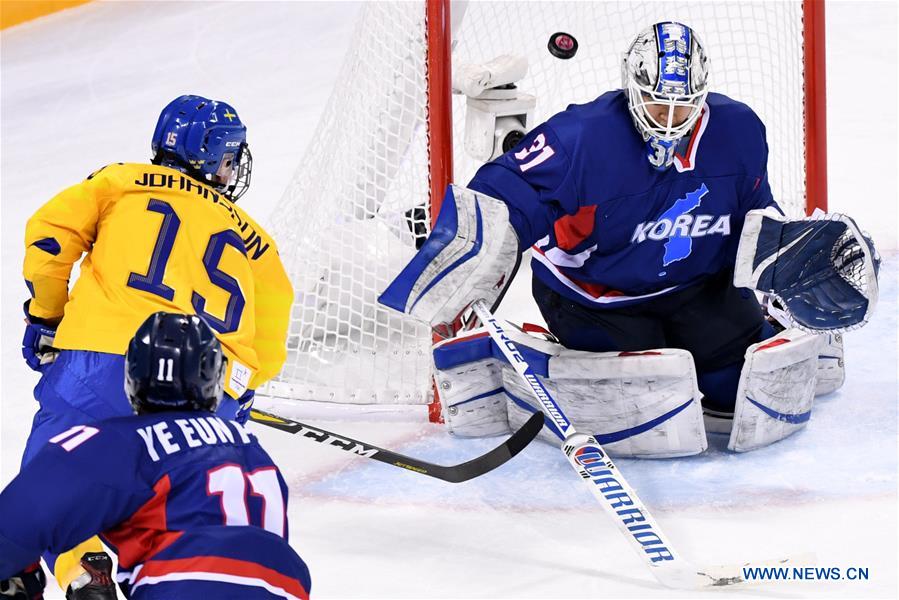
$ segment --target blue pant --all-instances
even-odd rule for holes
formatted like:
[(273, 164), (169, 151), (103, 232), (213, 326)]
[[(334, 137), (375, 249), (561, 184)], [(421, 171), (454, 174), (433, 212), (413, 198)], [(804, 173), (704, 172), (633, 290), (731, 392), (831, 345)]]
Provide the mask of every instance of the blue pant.
[(691, 352), (697, 370), (698, 384), (703, 394), (702, 406), (716, 411), (733, 412), (745, 352), (748, 346), (774, 335), (774, 330), (765, 320), (760, 306), (752, 290), (735, 288), (732, 284), (732, 272), (724, 271), (690, 287), (628, 306), (602, 309), (585, 306), (563, 297), (537, 278), (533, 279), (533, 295), (551, 331), (566, 348), (595, 352), (648, 350), (654, 348), (681, 348)]

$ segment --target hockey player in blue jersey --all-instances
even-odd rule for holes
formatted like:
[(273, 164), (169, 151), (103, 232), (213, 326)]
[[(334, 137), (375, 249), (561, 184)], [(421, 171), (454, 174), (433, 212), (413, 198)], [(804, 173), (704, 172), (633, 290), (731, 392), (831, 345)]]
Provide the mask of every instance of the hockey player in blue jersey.
[[(307, 599), (311, 583), (306, 565), (287, 543), (287, 486), (273, 461), (241, 424), (213, 415), (223, 395), (223, 358), (220, 344), (206, 322), (194, 315), (155, 313), (139, 328), (126, 353), (126, 393), (137, 415), (81, 424), (55, 436), (0, 494), (0, 595), (31, 600), (42, 597), (42, 574), (33, 561), (44, 551), (62, 552), (96, 533), (119, 555), (118, 582), (128, 598), (140, 599), (236, 598), (247, 599)], [(67, 598), (88, 599), (113, 597), (109, 558), (102, 554), (88, 554), (81, 560), (86, 574), (71, 583)]]
[[(34, 213), (26, 226), (23, 272), (30, 297), (26, 304), (26, 328), (22, 350), (28, 366), (42, 374), (33, 394), (39, 405), (22, 457), (24, 466), (48, 440), (80, 422), (130, 415), (131, 408), (123, 392), (124, 356), (132, 334), (149, 315), (161, 310), (199, 314), (215, 329), (227, 358), (225, 395), (218, 409), (219, 416), (246, 421), (256, 388), (279, 372), (286, 358), (286, 339), (293, 292), (273, 239), (235, 202), (249, 187), (252, 163), (245, 125), (230, 104), (195, 95), (183, 95), (171, 101), (161, 111), (151, 140), (152, 164), (118, 163), (101, 168), (84, 181), (63, 190)], [(56, 558), (44, 557), (62, 589), (81, 573), (81, 554), (102, 551), (100, 541), (93, 537)], [(78, 279), (69, 285), (73, 265), (83, 258)]]
[[(709, 62), (699, 36), (685, 24), (662, 21), (639, 33), (622, 61), (623, 86), (583, 105), (572, 105), (529, 132), (517, 146), (480, 169), (466, 188), (451, 186), (430, 239), (380, 298), (381, 303), (422, 319), (444, 334), (456, 333), (471, 302), (481, 297), (496, 306), (515, 271), (521, 252), (532, 249), (533, 294), (551, 334), (516, 333), (518, 342), (580, 430), (592, 429), (613, 454), (648, 457), (685, 456), (707, 448), (702, 407), (725, 422), (732, 450), (749, 450), (783, 438), (806, 424), (814, 395), (819, 337), (791, 327), (775, 335), (750, 287), (778, 294), (805, 329), (841, 328), (866, 319), (876, 299), (873, 249), (847, 218), (813, 226), (788, 222), (770, 192), (765, 126), (749, 106), (708, 89)], [(501, 357), (481, 331), (437, 346), (434, 356), (447, 425), (460, 436), (502, 433), (534, 410), (528, 391), (503, 371)], [(793, 247), (806, 252), (788, 265), (787, 256), (778, 258), (778, 282), (761, 274), (805, 227), (816, 227), (814, 244)], [(831, 250), (851, 256), (852, 268), (833, 266)], [(826, 286), (842, 294), (834, 300)]]

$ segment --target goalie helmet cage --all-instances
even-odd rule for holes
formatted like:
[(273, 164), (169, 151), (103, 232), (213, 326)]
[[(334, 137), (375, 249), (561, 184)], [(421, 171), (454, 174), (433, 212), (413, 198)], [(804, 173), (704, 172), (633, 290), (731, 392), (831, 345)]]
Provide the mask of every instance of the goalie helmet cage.
[[(637, 32), (652, 23), (668, 19), (686, 23), (699, 32), (710, 58), (711, 88), (751, 105), (766, 125), (769, 145), (769, 176), (774, 196), (792, 217), (826, 205), (826, 175), (823, 0), (715, 2), (456, 2), (430, 0), (415, 2), (364, 2), (336, 85), (307, 150), (274, 214), (272, 230), (295, 290), (288, 341), (288, 357), (282, 372), (259, 392), (270, 397), (339, 403), (428, 406), (431, 420), (440, 419), (431, 381), (431, 333), (426, 326), (377, 304), (377, 296), (415, 253), (416, 246), (427, 236), (448, 182), (467, 183), (479, 165), (462, 151), (465, 98), (451, 93), (451, 64), (483, 63), (503, 53), (527, 56), (530, 70), (517, 87), (537, 97), (535, 124), (573, 103), (583, 103), (620, 86), (620, 56)], [(566, 61), (554, 56), (546, 48), (551, 33), (567, 31), (579, 40), (577, 55)]]

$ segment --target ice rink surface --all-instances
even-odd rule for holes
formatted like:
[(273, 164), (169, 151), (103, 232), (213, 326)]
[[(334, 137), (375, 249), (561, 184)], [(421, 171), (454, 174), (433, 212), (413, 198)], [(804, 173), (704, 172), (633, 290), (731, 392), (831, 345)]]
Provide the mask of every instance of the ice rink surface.
[[(674, 597), (897, 598), (897, 586), (897, 181), (896, 124), (897, 12), (896, 3), (828, 3), (828, 116), (830, 209), (851, 214), (872, 234), (884, 256), (879, 310), (867, 328), (846, 335), (847, 384), (837, 392), (818, 399), (807, 430), (771, 447), (741, 456), (726, 451), (726, 438), (713, 436), (704, 456), (668, 461), (618, 461), (619, 466), (682, 552), (699, 564), (750, 563), (786, 556), (815, 554), (803, 566), (868, 568), (868, 581), (767, 582), (740, 589), (687, 593), (666, 591), (653, 580), (554, 447), (537, 442), (495, 473), (455, 486), (324, 448), (281, 433), (253, 426), (282, 469), (290, 487), (291, 542), (310, 565), (316, 598), (651, 598)], [(2, 256), (0, 410), (0, 485), (15, 474), (35, 404), (30, 393), (37, 377), (20, 360), (21, 304), (27, 293), (20, 276), (24, 222), (41, 203), (107, 162), (149, 160), (149, 137), (160, 109), (176, 95), (190, 92), (231, 101), (247, 124), (254, 157), (253, 187), (241, 203), (262, 222), (299, 217), (275, 213), (276, 203), (303, 154), (340, 66), (358, 6), (347, 3), (96, 2), (3, 31), (2, 40)], [(499, 440), (461, 440), (448, 437), (441, 427), (410, 418), (383, 419), (349, 412), (338, 420), (319, 420), (305, 407), (292, 407), (296, 415), (334, 431), (437, 462), (457, 463), (486, 451)], [(500, 313), (515, 320), (536, 320), (524, 269)]]

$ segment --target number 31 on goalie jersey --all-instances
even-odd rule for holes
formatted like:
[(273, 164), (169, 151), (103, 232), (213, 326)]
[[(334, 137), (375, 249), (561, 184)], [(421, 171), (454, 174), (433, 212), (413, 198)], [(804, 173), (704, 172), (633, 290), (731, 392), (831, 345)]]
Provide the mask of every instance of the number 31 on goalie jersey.
[[(196, 314), (203, 317), (215, 330), (222, 334), (234, 332), (238, 329), (245, 304), (245, 300), (238, 281), (220, 269), (220, 264), (225, 248), (230, 245), (246, 257), (246, 251), (243, 241), (235, 231), (227, 229), (214, 234), (210, 237), (203, 256), (203, 264), (210, 281), (229, 295), (223, 319), (219, 319), (206, 311), (206, 298), (196, 291), (192, 291), (191, 302)], [(175, 290), (162, 282), (170, 256), (181, 225), (181, 220), (169, 202), (153, 198), (148, 202), (147, 211), (162, 215), (162, 221), (153, 249), (148, 271), (144, 274), (131, 272), (127, 282), (129, 287), (151, 293), (170, 301), (174, 298)]]
[(552, 146), (547, 144), (546, 135), (540, 132), (534, 139), (531, 145), (514, 154), (515, 158), (519, 161), (519, 169), (524, 172), (543, 163), (556, 154)]

